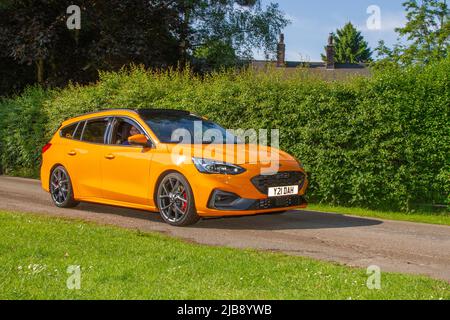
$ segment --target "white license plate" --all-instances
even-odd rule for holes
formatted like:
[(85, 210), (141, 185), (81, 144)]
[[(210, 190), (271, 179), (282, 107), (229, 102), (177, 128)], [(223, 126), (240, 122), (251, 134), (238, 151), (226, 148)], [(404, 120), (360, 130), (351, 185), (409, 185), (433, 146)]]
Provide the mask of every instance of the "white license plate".
[(272, 187), (268, 188), (268, 196), (271, 197), (278, 197), (282, 196), (293, 195), (298, 194), (298, 185), (296, 185), (292, 186)]

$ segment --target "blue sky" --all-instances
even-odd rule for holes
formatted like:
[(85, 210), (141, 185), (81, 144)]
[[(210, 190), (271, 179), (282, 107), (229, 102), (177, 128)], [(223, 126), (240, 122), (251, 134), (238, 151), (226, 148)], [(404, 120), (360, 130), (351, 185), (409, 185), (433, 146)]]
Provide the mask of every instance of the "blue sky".
[[(324, 52), (324, 47), (326, 43), (329, 33), (343, 26), (346, 22), (351, 21), (361, 32), (372, 48), (377, 46), (378, 40), (383, 39), (390, 46), (396, 42), (397, 36), (394, 29), (405, 24), (405, 11), (401, 4), (405, 0), (343, 0), (339, 1), (325, 0), (262, 0), (263, 5), (271, 2), (278, 3), (280, 8), (292, 22), (284, 31), (285, 35), (286, 49), (286, 59), (296, 61), (300, 60), (315, 61), (321, 61), (320, 54)], [(367, 21), (371, 15), (367, 13), (367, 8), (371, 5), (375, 5), (379, 7), (381, 11), (381, 29), (377, 30), (371, 30), (367, 28)], [(256, 54), (256, 58), (263, 58), (263, 54)]]

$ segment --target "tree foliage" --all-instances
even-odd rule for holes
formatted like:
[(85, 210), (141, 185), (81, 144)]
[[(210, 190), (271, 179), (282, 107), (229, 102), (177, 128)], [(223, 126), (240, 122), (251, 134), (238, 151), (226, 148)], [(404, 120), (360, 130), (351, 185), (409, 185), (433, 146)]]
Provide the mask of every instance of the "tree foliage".
[[(405, 27), (395, 29), (399, 36), (399, 42), (391, 49), (386, 47), (381, 40), (376, 50), (381, 62), (393, 62), (405, 65), (412, 64), (424, 64), (447, 57), (450, 52), (450, 15), (448, 5), (446, 0), (408, 0), (403, 3), (406, 13), (406, 17), (407, 21)], [(402, 39), (405, 43), (399, 43)]]
[[(180, 0), (180, 10), (182, 14), (182, 20), (180, 34), (181, 55), (187, 61), (190, 55), (203, 58), (215, 65), (228, 65), (233, 56), (237, 59), (249, 59), (253, 54), (253, 50), (262, 50), (268, 56), (275, 56), (277, 39), (281, 31), (289, 22), (280, 10), (277, 4), (270, 4), (263, 8), (260, 0)], [(224, 63), (220, 63), (219, 47), (224, 49)], [(211, 56), (204, 56), (210, 52)]]
[[(0, 10), (0, 63), (10, 65), (2, 66), (2, 70), (9, 69), (1, 83), (12, 84), (0, 88), (0, 94), (12, 88), (20, 88), (22, 83), (29, 83), (32, 78), (42, 84), (62, 86), (69, 81), (84, 83), (96, 80), (98, 76), (98, 70), (117, 70), (132, 63), (154, 68), (162, 68), (182, 66), (199, 60), (210, 69), (234, 63), (242, 58), (251, 56), (253, 47), (274, 54), (277, 34), (288, 23), (276, 5), (272, 4), (263, 7), (259, 0), (96, 0), (80, 0), (75, 3), (81, 8), (81, 30), (69, 30), (65, 24), (69, 16), (66, 12), (67, 8), (74, 1), (64, 0), (9, 0), (1, 3)], [(19, 74), (25, 73), (19, 80), (7, 76), (8, 73)]]
[(211, 40), (202, 45), (197, 47), (194, 51), (193, 56), (198, 60), (194, 62), (196, 66), (205, 71), (209, 71), (222, 68), (235, 67), (239, 62), (239, 58), (236, 52), (231, 43), (218, 40)]
[[(371, 61), (372, 53), (367, 43), (362, 35), (360, 31), (359, 32), (350, 21), (342, 28), (337, 30), (333, 35), (335, 50), (335, 63), (366, 63)], [(326, 55), (322, 55), (322, 59), (326, 62)]]
[(172, 31), (178, 28), (178, 12), (170, 5), (172, 1), (167, 0), (155, 1), (138, 0), (125, 2), (118, 0), (81, 0), (77, 2), (81, 9), (81, 30), (69, 30), (65, 24), (69, 16), (65, 11), (74, 1), (62, 0), (11, 0), (0, 11), (0, 41), (3, 45), (1, 54), (3, 59), (9, 59), (15, 62), (18, 68), (22, 65), (29, 66), (28, 73), (35, 73), (37, 82), (42, 84), (63, 85), (69, 81), (88, 82), (96, 79), (98, 70), (115, 70), (131, 62), (140, 63), (150, 67), (164, 67), (177, 64), (177, 40)]

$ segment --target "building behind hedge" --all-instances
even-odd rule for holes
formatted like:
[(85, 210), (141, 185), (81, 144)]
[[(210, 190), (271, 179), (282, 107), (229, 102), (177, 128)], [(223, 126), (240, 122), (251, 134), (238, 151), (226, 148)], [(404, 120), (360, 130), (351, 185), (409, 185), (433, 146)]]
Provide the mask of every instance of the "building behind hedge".
[(302, 68), (312, 74), (326, 80), (343, 80), (355, 75), (364, 76), (370, 76), (370, 71), (367, 64), (361, 63), (335, 63), (335, 49), (332, 35), (329, 36), (326, 52), (327, 61), (323, 62), (286, 61), (286, 45), (284, 39), (284, 34), (281, 34), (279, 42), (277, 46), (277, 61), (261, 60), (252, 60), (251, 65), (255, 70), (263, 71), (274, 68), (282, 70), (288, 74), (294, 72), (300, 68)]

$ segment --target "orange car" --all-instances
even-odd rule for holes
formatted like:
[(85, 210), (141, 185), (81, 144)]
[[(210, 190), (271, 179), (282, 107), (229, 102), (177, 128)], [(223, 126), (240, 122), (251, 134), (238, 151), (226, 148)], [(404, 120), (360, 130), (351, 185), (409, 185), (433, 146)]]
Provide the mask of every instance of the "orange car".
[[(241, 143), (237, 137), (213, 122), (185, 111), (154, 109), (135, 110), (113, 109), (83, 115), (63, 122), (49, 143), (44, 146), (42, 152), (41, 180), (43, 188), (50, 193), (55, 206), (64, 208), (76, 206), (80, 201), (91, 202), (159, 212), (164, 221), (174, 226), (183, 226), (195, 223), (202, 217), (210, 217), (283, 212), (290, 209), (307, 207), (304, 196), (308, 183), (307, 178), (300, 162), (288, 154), (277, 149), (255, 144)], [(271, 154), (266, 159), (260, 154)]]

